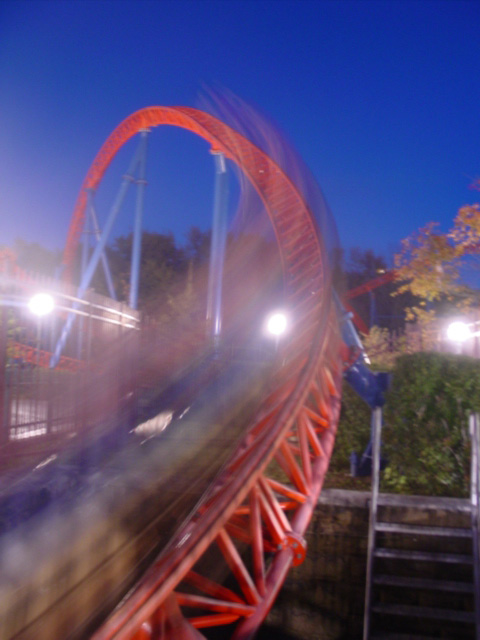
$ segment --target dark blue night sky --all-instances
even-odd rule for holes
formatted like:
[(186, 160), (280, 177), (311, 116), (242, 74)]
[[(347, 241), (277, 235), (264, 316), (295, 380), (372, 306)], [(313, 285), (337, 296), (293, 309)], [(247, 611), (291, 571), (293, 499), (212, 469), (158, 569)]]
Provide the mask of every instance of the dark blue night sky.
[[(480, 200), (480, 194), (467, 188), (480, 173), (480, 3), (475, 1), (284, 1), (245, 0), (81, 1), (3, 0), (0, 5), (0, 244), (11, 244), (16, 236), (54, 248), (63, 248), (76, 195), (94, 156), (109, 133), (131, 112), (149, 105), (178, 105), (202, 107), (201, 95), (205, 87), (224, 87), (272, 118), (295, 147), (319, 182), (336, 220), (342, 245), (370, 248), (390, 259), (401, 239), (433, 219), (447, 231), (460, 205)], [(181, 243), (190, 224), (209, 227), (214, 167), (206, 143), (185, 132), (163, 127), (151, 133), (145, 227), (160, 231), (173, 230)], [(120, 176), (128, 161), (131, 151), (125, 148), (118, 160)], [(131, 218), (121, 223), (117, 233), (127, 232)]]

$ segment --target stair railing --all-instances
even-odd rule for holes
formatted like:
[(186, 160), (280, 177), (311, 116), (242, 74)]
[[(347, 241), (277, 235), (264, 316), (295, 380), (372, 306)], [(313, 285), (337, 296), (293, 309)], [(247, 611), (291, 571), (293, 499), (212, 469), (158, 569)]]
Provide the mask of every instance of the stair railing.
[(379, 486), (380, 464), (381, 433), (382, 419), (382, 410), (380, 406), (372, 410), (372, 470), (371, 481), (372, 493), (370, 503), (369, 526), (367, 557), (365, 601), (363, 640), (368, 640), (370, 635), (371, 602), (372, 598), (373, 570), (373, 566), (375, 551), (376, 537), (377, 515)]
[[(363, 640), (369, 640), (370, 632), (373, 575), (376, 538), (378, 502), (379, 486), (382, 413), (381, 408), (375, 408), (372, 412), (372, 479), (371, 483), (372, 491), (370, 503), (369, 526), (366, 579), (365, 602)], [(479, 541), (480, 521), (480, 415), (471, 413), (469, 417), (469, 426), (471, 441), (471, 474), (470, 489), (471, 511), (472, 544), (474, 571), (475, 617), (476, 629), (476, 640), (480, 640), (480, 545)]]
[(477, 640), (480, 640), (480, 551), (479, 547), (480, 513), (479, 505), (480, 491), (479, 461), (480, 459), (480, 417), (478, 413), (472, 413), (469, 417), (469, 428), (471, 440), (471, 479), (470, 484), (471, 512), (472, 540), (472, 546), (474, 566), (474, 579), (475, 613), (476, 635)]

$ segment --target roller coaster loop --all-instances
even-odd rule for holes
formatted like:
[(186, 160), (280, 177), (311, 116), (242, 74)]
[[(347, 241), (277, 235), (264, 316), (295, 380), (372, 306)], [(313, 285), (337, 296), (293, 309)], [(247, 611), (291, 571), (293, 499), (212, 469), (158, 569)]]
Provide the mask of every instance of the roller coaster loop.
[[(74, 210), (64, 253), (65, 267), (71, 268), (84, 221), (88, 190), (97, 188), (107, 167), (121, 146), (137, 132), (161, 125), (173, 125), (189, 130), (208, 141), (214, 152), (221, 152), (244, 172), (262, 199), (276, 235), (283, 268), (286, 305), (294, 321), (292, 336), (279, 353), (272, 386), (236, 451), (189, 518), (184, 522), (132, 592), (93, 636), (95, 640), (120, 639), (171, 639), (202, 638), (200, 630), (226, 624), (222, 637), (251, 638), (269, 611), (290, 567), (301, 562), (306, 554), (305, 532), (320, 493), (332, 450), (339, 412), (342, 374), (341, 341), (337, 311), (332, 295), (327, 259), (312, 211), (289, 178), (272, 159), (242, 135), (209, 114), (186, 107), (149, 107), (132, 114), (113, 131), (98, 153), (85, 179)], [(204, 561), (213, 550), (224, 560), (230, 577), (221, 583), (209, 575)]]

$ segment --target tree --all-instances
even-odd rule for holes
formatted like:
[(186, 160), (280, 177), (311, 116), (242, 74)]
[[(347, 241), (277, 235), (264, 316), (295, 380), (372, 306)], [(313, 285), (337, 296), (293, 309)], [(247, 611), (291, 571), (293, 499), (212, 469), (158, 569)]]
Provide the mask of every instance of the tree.
[(210, 253), (211, 231), (201, 231), (197, 226), (192, 226), (186, 234), (187, 242), (185, 246), (185, 251), (187, 259), (193, 262), (194, 265), (204, 264), (208, 261)]
[[(168, 295), (181, 276), (185, 276), (188, 262), (186, 256), (185, 250), (176, 246), (174, 235), (143, 231), (142, 240), (138, 304), (140, 309), (144, 309), (148, 306), (166, 304)], [(112, 245), (107, 250), (107, 255), (116, 292), (120, 300), (127, 301), (129, 296), (130, 286), (130, 274), (133, 237), (131, 233), (126, 236), (121, 236), (115, 239)], [(92, 284), (97, 291), (107, 294), (103, 276), (101, 268), (97, 268), (97, 272)]]
[(451, 313), (453, 309), (465, 311), (470, 308), (474, 300), (471, 289), (462, 284), (460, 278), (460, 271), (467, 244), (456, 239), (465, 233), (459, 218), (454, 227), (447, 235), (438, 231), (438, 223), (431, 222), (402, 241), (402, 251), (395, 256), (397, 276), (401, 283), (398, 289), (398, 293), (409, 292), (416, 298), (415, 303), (407, 309), (407, 320), (416, 320), (426, 324), (439, 313)]
[(454, 226), (449, 235), (455, 244), (459, 253), (466, 253), (472, 251), (478, 252), (480, 248), (480, 205), (478, 204), (466, 205), (460, 208), (454, 221)]
[[(403, 328), (405, 320), (405, 307), (409, 301), (409, 294), (393, 297), (397, 289), (396, 282), (387, 282), (376, 288), (348, 300), (348, 304), (352, 307), (361, 318), (367, 327), (375, 325), (390, 330)], [(345, 275), (346, 289), (350, 291), (358, 287), (378, 278), (389, 270), (385, 259), (369, 249), (365, 250), (356, 247), (351, 249), (347, 263)]]
[(465, 205), (460, 208), (454, 221), (454, 225), (449, 234), (450, 237), (455, 244), (459, 253), (463, 259), (463, 267), (468, 269), (471, 273), (472, 268), (479, 268), (480, 264), (480, 204)]
[(54, 277), (61, 262), (61, 252), (47, 249), (37, 243), (30, 243), (18, 238), (15, 241), (13, 250), (16, 256), (16, 261), (19, 267), (26, 271), (41, 274), (50, 277)]
[[(480, 251), (480, 203), (473, 203), (475, 204), (465, 205), (460, 208), (454, 221), (454, 227), (450, 232), (450, 236), (459, 248), (465, 254), (474, 254), (478, 255)], [(480, 192), (480, 178), (477, 178), (470, 187)]]
[(358, 247), (355, 247), (350, 250), (346, 271), (348, 288), (352, 289), (377, 277), (380, 273), (384, 273), (387, 269), (387, 265), (385, 260), (382, 256), (376, 255), (372, 249), (364, 250)]

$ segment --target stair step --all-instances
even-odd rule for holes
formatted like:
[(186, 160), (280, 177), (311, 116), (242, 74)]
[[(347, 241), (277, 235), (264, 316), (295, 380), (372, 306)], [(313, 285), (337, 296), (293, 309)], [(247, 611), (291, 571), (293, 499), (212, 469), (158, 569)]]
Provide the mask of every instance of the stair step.
[[(435, 513), (438, 509), (438, 504), (436, 498), (413, 496), (408, 496), (397, 494), (389, 494), (379, 493), (378, 498), (377, 505), (383, 507), (402, 508), (413, 509), (430, 510)], [(451, 505), (455, 512), (461, 512), (466, 514), (471, 512), (471, 508), (470, 499), (442, 498), (443, 502), (447, 505)]]
[(383, 633), (381, 634), (370, 635), (370, 640), (438, 640), (438, 636), (430, 636), (392, 633)]
[(397, 533), (401, 534), (420, 535), (447, 537), (471, 538), (471, 529), (458, 527), (437, 527), (396, 523), (378, 522), (375, 528), (377, 532)]
[(433, 562), (438, 562), (454, 564), (464, 564), (469, 565), (473, 564), (472, 556), (461, 554), (454, 554), (416, 551), (408, 551), (402, 550), (381, 548), (375, 550), (374, 555), (379, 558)]
[(413, 618), (418, 618), (456, 622), (471, 623), (475, 623), (475, 614), (472, 612), (443, 609), (408, 605), (388, 604), (378, 604), (371, 607), (375, 613)]
[(457, 593), (470, 594), (474, 592), (472, 583), (443, 580), (436, 580), (408, 577), (404, 577), (382, 574), (374, 576), (373, 580), (375, 584), (383, 586), (392, 586), (405, 588), (427, 590)]

